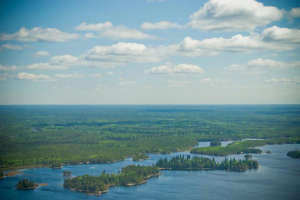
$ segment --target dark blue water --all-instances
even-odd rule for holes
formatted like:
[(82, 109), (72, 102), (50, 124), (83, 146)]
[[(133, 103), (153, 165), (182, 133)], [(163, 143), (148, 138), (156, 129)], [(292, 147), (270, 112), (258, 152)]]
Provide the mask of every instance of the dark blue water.
[[(300, 144), (287, 144), (283, 145), (267, 145), (261, 148), (264, 151), (270, 150), (273, 154), (264, 154), (254, 155), (253, 158), (258, 160), (260, 164), (260, 168), (255, 171), (248, 171), (243, 173), (218, 171), (162, 171), (160, 177), (151, 179), (145, 184), (133, 187), (112, 187), (109, 192), (99, 197), (71, 191), (63, 188), (63, 181), (62, 170), (70, 170), (74, 176), (86, 174), (95, 175), (99, 175), (104, 169), (108, 172), (117, 172), (123, 167), (133, 163), (138, 164), (150, 165), (156, 162), (159, 158), (175, 156), (180, 153), (174, 153), (166, 155), (150, 155), (150, 159), (138, 162), (134, 162), (130, 159), (121, 162), (110, 164), (79, 165), (71, 166), (66, 166), (60, 170), (55, 170), (47, 168), (30, 169), (22, 170), (23, 174), (6, 178), (0, 181), (0, 199), (14, 200), (18, 199), (33, 200), (47, 199), (45, 200), (101, 199), (105, 200), (114, 199), (130, 200), (139, 199), (148, 199), (175, 200), (189, 199), (222, 200), (226, 199), (235, 200), (250, 200), (256, 199), (275, 200), (280, 199), (284, 200), (289, 199), (299, 199), (300, 195), (300, 160), (293, 159), (286, 156), (286, 153), (291, 150), (300, 149)], [(25, 176), (38, 183), (48, 183), (48, 186), (40, 187), (33, 191), (19, 191), (15, 189), (16, 183)], [(208, 146), (209, 142), (203, 142), (198, 146)], [(232, 157), (242, 157), (240, 154)], [(217, 160), (223, 159), (223, 157), (218, 157)], [(181, 153), (188, 154), (186, 151)]]

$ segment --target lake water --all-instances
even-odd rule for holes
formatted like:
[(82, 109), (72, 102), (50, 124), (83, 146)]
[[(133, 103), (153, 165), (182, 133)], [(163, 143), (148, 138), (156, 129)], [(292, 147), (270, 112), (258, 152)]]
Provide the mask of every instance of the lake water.
[[(264, 151), (270, 150), (272, 154), (264, 154), (253, 155), (253, 159), (257, 159), (261, 167), (257, 170), (240, 173), (236, 172), (214, 171), (162, 171), (161, 176), (151, 179), (145, 184), (133, 187), (111, 187), (109, 192), (99, 197), (71, 191), (63, 188), (63, 181), (62, 170), (70, 170), (74, 176), (86, 174), (93, 175), (98, 175), (104, 170), (117, 173), (121, 168), (130, 164), (136, 164), (151, 165), (161, 158), (174, 156), (180, 154), (189, 154), (188, 152), (174, 153), (165, 155), (155, 154), (150, 154), (150, 159), (138, 162), (134, 162), (130, 159), (111, 164), (97, 164), (66, 166), (61, 169), (55, 170), (47, 168), (39, 168), (22, 170), (22, 174), (0, 180), (0, 199), (7, 200), (25, 199), (26, 200), (38, 200), (43, 199), (50, 200), (101, 199), (106, 200), (117, 199), (126, 200), (143, 199), (180, 200), (184, 199), (199, 200), (222, 200), (226, 199), (231, 200), (251, 200), (255, 199), (274, 200), (280, 199), (284, 200), (291, 199), (299, 199), (300, 193), (300, 160), (293, 159), (286, 156), (286, 153), (291, 150), (300, 149), (300, 144), (286, 144), (282, 145), (267, 145), (260, 148)], [(35, 182), (40, 183), (48, 183), (48, 186), (40, 187), (33, 191), (19, 191), (15, 189), (16, 182), (25, 177), (29, 178)], [(209, 142), (201, 142), (198, 146), (208, 146)], [(230, 157), (242, 158), (242, 155), (234, 155)], [(218, 160), (224, 159), (224, 157), (214, 157)], [(223, 142), (223, 146), (229, 143)]]

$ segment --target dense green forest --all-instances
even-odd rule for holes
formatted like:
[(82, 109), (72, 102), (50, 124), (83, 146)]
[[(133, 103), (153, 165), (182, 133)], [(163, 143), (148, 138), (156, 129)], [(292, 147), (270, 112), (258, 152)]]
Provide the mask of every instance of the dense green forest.
[(140, 166), (130, 165), (123, 168), (119, 174), (108, 174), (104, 172), (99, 176), (90, 176), (88, 175), (80, 176), (70, 179), (65, 179), (64, 183), (64, 187), (70, 189), (81, 192), (100, 195), (101, 194), (108, 191), (109, 187), (116, 186), (131, 186), (144, 183), (146, 182), (146, 180), (154, 176), (159, 176), (159, 168), (152, 166)]
[(33, 190), (38, 187), (38, 184), (35, 184), (34, 182), (27, 179), (23, 179), (21, 180), (17, 183), (16, 188), (20, 190)]
[(296, 151), (290, 151), (287, 153), (287, 157), (288, 156), (292, 158), (300, 159), (300, 151), (298, 150), (294, 150)]
[(228, 106), (224, 105), (190, 106), (182, 106), (178, 105), (170, 106), (161, 105), (153, 106), (79, 106), (37, 106), (0, 106), (0, 168), (5, 169), (19, 167), (42, 166), (50, 166), (54, 164), (103, 163), (112, 162), (136, 155), (140, 153), (144, 154), (151, 153), (166, 153), (191, 149), (198, 141), (225, 140), (237, 140), (245, 138), (253, 138), (276, 139), (284, 142), (299, 141), (300, 135), (300, 106), (294, 105), (240, 105)]
[(259, 149), (253, 148), (260, 146), (268, 144), (272, 144), (293, 143), (299, 143), (300, 139), (295, 137), (295, 138), (285, 137), (285, 138), (263, 139), (265, 140), (253, 140), (237, 141), (230, 144), (224, 147), (220, 146), (215, 146), (203, 147), (195, 148), (191, 150), (191, 153), (207, 155), (222, 156), (231, 155), (231, 154), (252, 153), (259, 153), (263, 152)]
[(157, 162), (156, 166), (163, 169), (172, 170), (219, 170), (234, 171), (243, 172), (249, 169), (257, 169), (259, 165), (258, 166), (258, 161), (249, 159), (249, 157), (244, 159), (245, 160), (238, 159), (238, 160), (234, 158), (233, 159), (229, 159), (225, 158), (222, 162), (217, 162), (212, 158), (199, 157), (195, 157), (179, 155), (168, 160), (169, 159), (161, 159)]

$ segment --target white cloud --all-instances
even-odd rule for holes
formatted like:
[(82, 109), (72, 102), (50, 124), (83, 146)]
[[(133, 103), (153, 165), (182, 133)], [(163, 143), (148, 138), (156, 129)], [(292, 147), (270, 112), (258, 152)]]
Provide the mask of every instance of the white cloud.
[(274, 21), (280, 20), (283, 15), (283, 12), (275, 7), (269, 6), (265, 6), (261, 3), (254, 0), (210, 0), (206, 3), (196, 12), (190, 16), (191, 22), (190, 20), (189, 25), (193, 28), (208, 31), (253, 31), (257, 27), (266, 25)]
[(197, 40), (193, 39), (190, 37), (185, 37), (183, 41), (179, 44), (178, 51), (186, 55), (191, 56), (213, 55), (217, 55), (219, 53), (224, 51), (231, 52), (243, 52), (258, 49), (269, 47), (262, 42), (257, 39), (250, 36), (243, 36), (239, 34), (237, 35), (236, 35), (231, 38), (225, 38), (221, 37), (215, 38), (210, 38), (202, 40)]
[(115, 26), (110, 22), (101, 23), (93, 24), (87, 24), (85, 21), (78, 26), (77, 25), (76, 30), (83, 31), (94, 31), (98, 34), (93, 33), (89, 33), (85, 34), (85, 38), (90, 38), (105, 37), (113, 39), (134, 39), (138, 40), (147, 39), (155, 39), (155, 37), (135, 29), (131, 29), (123, 25), (119, 25)]
[(277, 26), (273, 26), (269, 28), (268, 28), (263, 31), (262, 36), (264, 41), (288, 43), (293, 44), (295, 43), (300, 44), (300, 31), (299, 29), (295, 29), (283, 28)]
[(67, 69), (72, 66), (81, 64), (79, 58), (76, 57), (71, 55), (62, 55), (60, 56), (55, 56), (51, 58), (49, 62), (41, 63), (37, 63), (31, 64), (27, 66), (28, 69), (47, 70), (63, 70)]
[(197, 40), (190, 37), (185, 37), (183, 41), (177, 46), (177, 51), (183, 55), (192, 56), (215, 55), (219, 54), (221, 52), (247, 52), (255, 50), (267, 50), (282, 51), (291, 50), (295, 48), (299, 47), (300, 41), (300, 30), (296, 29), (281, 28), (276, 26), (266, 29), (260, 34), (251, 34), (247, 36), (244, 36), (240, 34), (235, 35), (230, 38), (217, 37), (204, 39), (202, 40)]
[(300, 79), (296, 78), (273, 78), (271, 79), (265, 80), (266, 83), (273, 84), (300, 84)]
[(266, 70), (283, 69), (296, 68), (300, 68), (300, 61), (288, 62), (283, 62), (270, 59), (256, 58), (258, 59), (251, 60), (249, 61), (245, 64), (233, 64), (226, 68), (226, 70), (231, 71), (236, 71), (253, 70)]
[(40, 57), (45, 56), (49, 56), (50, 55), (49, 52), (45, 51), (37, 51), (35, 54), (35, 55)]
[(19, 45), (8, 44), (4, 44), (0, 46), (0, 49), (4, 49), (17, 50), (23, 50), (24, 47)]
[(154, 23), (146, 22), (141, 25), (141, 28), (147, 30), (157, 30), (174, 29), (179, 29), (183, 28), (183, 26), (176, 23), (174, 23), (166, 21), (159, 21), (161, 22)]
[(18, 68), (14, 65), (12, 66), (8, 66), (2, 65), (0, 64), (0, 71), (14, 71)]
[(150, 68), (152, 69), (146, 70), (145, 69), (145, 73), (152, 74), (171, 74), (188, 73), (194, 73), (198, 74), (199, 73), (203, 73), (204, 71), (202, 68), (196, 65), (188, 64), (179, 64), (177, 65), (162, 65), (155, 67)]
[(115, 44), (107, 46), (96, 46), (88, 51), (86, 55), (84, 57), (85, 60), (90, 61), (99, 62), (105, 64), (109, 64), (116, 65), (128, 63), (139, 63), (152, 62), (156, 62), (160, 61), (163, 54), (162, 50), (157, 48), (151, 48), (147, 47), (143, 44), (137, 43), (128, 43), (120, 42)]
[(82, 23), (75, 28), (76, 30), (81, 31), (102, 31), (113, 27), (112, 23), (108, 21), (108, 22), (93, 24), (88, 24), (85, 22)]
[(294, 18), (299, 18), (300, 16), (300, 7), (296, 7), (298, 8), (292, 8), (290, 12), (289, 13), (290, 16)]
[(55, 65), (48, 63), (33, 63), (35, 64), (31, 64), (27, 66), (28, 69), (37, 70), (63, 70), (68, 69), (68, 66), (60, 65)]
[(40, 74), (33, 74), (24, 72), (20, 72), (19, 74), (18, 72), (17, 78), (21, 80), (51, 80), (51, 79), (48, 75)]
[(73, 74), (55, 74), (55, 77), (58, 78), (62, 79), (77, 78), (82, 78), (83, 76), (83, 75), (75, 73), (71, 73)]
[(63, 42), (79, 38), (79, 35), (74, 33), (69, 33), (63, 32), (58, 29), (54, 28), (47, 28), (35, 27), (31, 29), (27, 29), (23, 27), (17, 32), (9, 34), (5, 33), (0, 35), (0, 40), (4, 41), (9, 40), (15, 40), (25, 42), (45, 41), (54, 42)]
[(56, 64), (64, 65), (68, 66), (69, 65), (75, 64), (80, 60), (76, 57), (71, 55), (66, 54), (66, 55), (59, 56), (55, 56), (51, 58), (51, 63)]

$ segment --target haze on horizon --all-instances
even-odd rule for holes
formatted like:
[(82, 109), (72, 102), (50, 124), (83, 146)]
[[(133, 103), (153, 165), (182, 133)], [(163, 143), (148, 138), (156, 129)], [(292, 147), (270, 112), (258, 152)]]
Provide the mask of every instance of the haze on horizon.
[(300, 2), (296, 0), (283, 1), (259, 0), (192, 0), (187, 1), (175, 0), (133, 0), (129, 2), (118, 0), (91, 0), (87, 1), (71, 0), (62, 1), (58, 0), (47, 1), (3, 0), (0, 7), (0, 104), (300, 104)]

